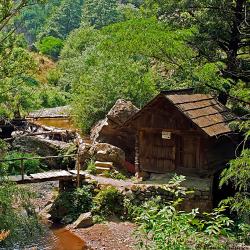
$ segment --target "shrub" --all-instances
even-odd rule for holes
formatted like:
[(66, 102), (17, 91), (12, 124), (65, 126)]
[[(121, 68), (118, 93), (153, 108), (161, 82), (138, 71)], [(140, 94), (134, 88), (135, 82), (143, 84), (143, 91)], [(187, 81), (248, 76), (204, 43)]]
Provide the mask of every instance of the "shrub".
[(128, 178), (122, 173), (118, 171), (114, 170), (115, 171), (105, 171), (103, 174), (105, 177), (110, 178), (121, 180), (124, 180)]
[(94, 207), (93, 212), (100, 215), (104, 217), (108, 217), (112, 215), (116, 215), (120, 216), (123, 212), (123, 196), (119, 191), (117, 188), (110, 186), (104, 189), (103, 189), (94, 197), (93, 201), (93, 205)]
[[(46, 169), (46, 166), (42, 164), (41, 163), (39, 159), (31, 159), (29, 160), (24, 160), (24, 170), (25, 174), (30, 174), (42, 171)], [(8, 175), (20, 175), (21, 171), (20, 166), (20, 161), (8, 161), (10, 162), (6, 162), (6, 171)], [(15, 151), (9, 151), (5, 157), (6, 160), (10, 160), (13, 159), (26, 157), (29, 158), (35, 157), (36, 155), (28, 153), (24, 153)]]
[(12, 249), (13, 244), (19, 244), (20, 249), (24, 245), (41, 236), (42, 228), (40, 224), (37, 216), (35, 212), (35, 209), (31, 203), (31, 198), (35, 195), (22, 186), (13, 184), (14, 183), (3, 182), (0, 186), (0, 249)]
[(53, 58), (54, 59), (58, 59), (58, 57), (62, 48), (63, 48), (63, 40), (60, 39), (52, 36), (49, 36), (42, 38), (42, 40), (37, 44), (38, 48), (41, 53), (49, 56)]
[(67, 191), (60, 193), (53, 204), (51, 211), (52, 218), (55, 220), (60, 221), (66, 216), (67, 216), (71, 217), (72, 221), (78, 218), (81, 213), (87, 212), (91, 210), (92, 204), (92, 186), (84, 186), (82, 187), (71, 191)]
[(95, 174), (97, 173), (96, 166), (94, 160), (90, 160), (87, 164), (87, 170), (89, 174), (97, 175)]
[[(174, 200), (163, 202), (159, 197), (146, 202), (140, 207), (140, 213), (136, 210), (132, 209), (137, 217), (136, 221), (138, 225), (138, 229), (136, 233), (138, 240), (139, 247), (142, 249), (153, 249), (157, 250), (169, 249), (173, 250), (178, 249), (199, 249), (203, 250), (208, 249), (227, 249), (228, 244), (231, 240), (230, 227), (233, 222), (223, 214), (225, 207), (221, 207), (214, 210), (210, 213), (199, 214), (198, 209), (194, 209), (190, 212), (179, 211), (178, 208), (184, 199), (179, 197), (185, 197), (185, 191), (180, 187), (181, 179), (175, 176), (171, 183), (172, 187), (167, 189), (174, 194)], [(220, 239), (223, 235), (223, 240)]]

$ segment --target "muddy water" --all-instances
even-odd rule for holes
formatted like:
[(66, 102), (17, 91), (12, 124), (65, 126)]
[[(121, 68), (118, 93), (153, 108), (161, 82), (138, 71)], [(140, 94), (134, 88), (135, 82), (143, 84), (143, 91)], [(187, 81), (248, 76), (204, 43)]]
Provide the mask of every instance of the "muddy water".
[[(72, 233), (72, 232), (65, 228), (60, 228), (56, 227), (58, 228), (47, 228), (46, 231), (45, 235), (41, 238), (36, 240), (35, 242), (31, 243), (24, 248), (17, 245), (10, 249), (11, 250), (87, 250), (86, 243), (77, 236)], [(4, 250), (2, 249), (0, 248), (0, 250)]]
[(59, 228), (61, 229), (55, 229), (54, 228), (53, 233), (56, 237), (56, 244), (54, 245), (53, 250), (85, 250), (87, 249), (85, 243), (78, 237), (72, 233), (68, 230), (64, 228)]

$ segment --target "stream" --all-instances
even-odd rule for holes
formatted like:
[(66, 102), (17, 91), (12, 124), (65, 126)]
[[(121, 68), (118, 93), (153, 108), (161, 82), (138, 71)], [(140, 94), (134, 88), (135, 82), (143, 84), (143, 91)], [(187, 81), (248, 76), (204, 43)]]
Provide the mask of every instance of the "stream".
[(28, 245), (24, 248), (21, 248), (17, 247), (12, 250), (67, 250), (87, 250), (86, 244), (85, 244), (83, 240), (82, 240), (70, 231), (64, 227), (58, 228), (59, 227), (54, 227), (52, 226), (51, 228), (47, 228), (46, 236), (43, 237), (35, 242)]
[(55, 240), (55, 244), (52, 249), (55, 250), (85, 250), (87, 249), (85, 243), (78, 237), (67, 229), (63, 228), (58, 228), (60, 229), (54, 229), (52, 230)]

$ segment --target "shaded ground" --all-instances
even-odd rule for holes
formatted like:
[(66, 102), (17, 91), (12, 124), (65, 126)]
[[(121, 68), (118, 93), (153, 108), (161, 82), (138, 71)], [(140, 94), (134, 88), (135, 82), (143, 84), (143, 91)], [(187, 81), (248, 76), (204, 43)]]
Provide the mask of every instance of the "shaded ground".
[(135, 228), (134, 224), (127, 222), (109, 222), (105, 224), (96, 224), (91, 227), (87, 228), (79, 229), (70, 229), (73, 233), (77, 235), (84, 241), (89, 249), (94, 250), (130, 250), (134, 249), (135, 241), (133, 236), (133, 232)]
[[(57, 245), (54, 247), (45, 249), (62, 250), (74, 250), (78, 249), (99, 250), (132, 250), (135, 243), (133, 235), (132, 236), (135, 226), (133, 223), (125, 222), (108, 222), (104, 224), (96, 224), (92, 227), (80, 229), (70, 229), (70, 233), (67, 233), (68, 229), (64, 228), (57, 230), (53, 230), (54, 235), (52, 237), (50, 245)], [(33, 203), (38, 211), (40, 211), (49, 203), (53, 201), (57, 190), (58, 190), (58, 181), (52, 181), (48, 182), (27, 184), (25, 185), (29, 190), (34, 192), (37, 194), (37, 198), (34, 199)], [(102, 183), (109, 184), (116, 184), (117, 187), (126, 186), (131, 184), (128, 180), (128, 182), (114, 180), (110, 180), (105, 178), (100, 178)], [(77, 238), (79, 237), (84, 242), (82, 242)], [(44, 242), (39, 242), (40, 246)], [(74, 235), (70, 235), (71, 231)], [(81, 249), (80, 244), (83, 244)], [(87, 248), (84, 248), (86, 244)], [(67, 244), (64, 242), (67, 241)]]
[(38, 212), (42, 210), (48, 203), (53, 201), (58, 190), (59, 186), (59, 182), (57, 181), (49, 181), (47, 182), (38, 183), (26, 184), (22, 186), (28, 187), (27, 188), (28, 190), (33, 192), (36, 194), (36, 198), (34, 199), (33, 200), (33, 204), (35, 205), (36, 209)]

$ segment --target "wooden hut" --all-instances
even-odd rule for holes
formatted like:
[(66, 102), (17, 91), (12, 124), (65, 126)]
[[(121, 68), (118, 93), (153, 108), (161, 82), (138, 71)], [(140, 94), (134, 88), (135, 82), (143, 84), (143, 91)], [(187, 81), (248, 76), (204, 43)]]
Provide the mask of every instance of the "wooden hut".
[(234, 157), (236, 142), (234, 136), (234, 131), (229, 127), (229, 123), (237, 118), (230, 110), (223, 105), (213, 96), (209, 94), (200, 94), (196, 93), (191, 89), (183, 89), (185, 90), (163, 91), (158, 95), (142, 109), (125, 122), (125, 126), (132, 128), (136, 131), (135, 160), (135, 164), (136, 170), (139, 174), (144, 172), (151, 173), (161, 173), (174, 172), (186, 175), (202, 177), (208, 177), (213, 175), (220, 169), (225, 166), (226, 162)]
[(26, 117), (27, 120), (35, 124), (39, 125), (48, 126), (65, 129), (74, 129), (74, 127), (70, 114), (70, 106), (59, 106), (61, 107), (50, 108), (46, 108), (39, 110), (34, 111), (29, 113)]

